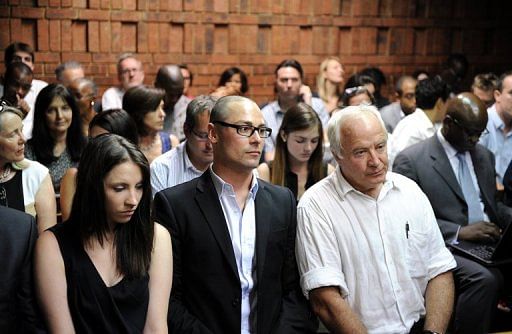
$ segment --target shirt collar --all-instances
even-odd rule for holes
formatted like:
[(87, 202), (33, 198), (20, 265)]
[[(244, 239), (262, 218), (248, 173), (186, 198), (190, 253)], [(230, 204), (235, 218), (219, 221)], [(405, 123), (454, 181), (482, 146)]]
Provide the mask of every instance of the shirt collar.
[(457, 151), (445, 138), (441, 131), (442, 128), (438, 130), (436, 135), (437, 135), (440, 142), (447, 155), (448, 159), (450, 160), (457, 155), (458, 152)]
[[(226, 182), (219, 176), (215, 173), (210, 164), (210, 171), (212, 178), (213, 183), (219, 197), (228, 194), (234, 194), (234, 191), (232, 185)], [(255, 199), (259, 186), (257, 179), (256, 170), (253, 170), (252, 174), (252, 178), (251, 185), (249, 192), (254, 200)]]
[[(358, 190), (357, 190), (346, 180), (341, 172), (341, 168), (338, 166), (335, 173), (332, 174), (331, 177), (335, 177), (337, 181), (336, 187), (339, 194), (342, 199), (349, 193), (352, 192), (359, 194), (359, 195), (369, 197), (368, 195), (364, 194)], [(384, 182), (378, 197), (379, 199), (384, 197), (390, 190), (394, 188), (398, 188), (397, 184), (393, 180), (393, 173), (388, 171), (386, 175), (386, 179)]]
[(488, 113), (489, 123), (491, 123), (492, 124), (494, 128), (502, 130), (505, 126), (504, 122), (503, 121), (498, 114), (496, 109), (496, 105), (495, 104), (488, 108)]

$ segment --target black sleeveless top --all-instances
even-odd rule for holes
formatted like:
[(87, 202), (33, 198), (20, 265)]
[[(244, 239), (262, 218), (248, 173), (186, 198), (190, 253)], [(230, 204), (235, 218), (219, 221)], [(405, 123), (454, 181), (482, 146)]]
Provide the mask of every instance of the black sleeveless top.
[(147, 273), (143, 278), (130, 280), (125, 277), (118, 283), (111, 287), (107, 287), (95, 267), (82, 245), (79, 237), (77, 225), (69, 222), (56, 225), (50, 229), (55, 235), (64, 261), (66, 275), (68, 304), (76, 333), (142, 333), (145, 323), (149, 300), (149, 277)]
[(8, 181), (0, 184), (0, 205), (6, 206), (20, 211), (25, 212), (23, 191), (22, 180), (22, 171), (16, 171), (15, 176)]

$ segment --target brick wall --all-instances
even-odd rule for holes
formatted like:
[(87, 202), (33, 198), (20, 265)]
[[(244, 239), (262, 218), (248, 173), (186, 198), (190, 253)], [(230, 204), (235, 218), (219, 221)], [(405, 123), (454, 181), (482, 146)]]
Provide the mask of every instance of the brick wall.
[(71, 59), (84, 63), (88, 75), (94, 78), (102, 91), (108, 86), (116, 84), (116, 58), (120, 52), (135, 52), (144, 63), (147, 84), (151, 84), (159, 65), (171, 63), (187, 63), (195, 74), (193, 94), (207, 93), (215, 87), (220, 73), (227, 67), (237, 65), (249, 74), (250, 96), (258, 102), (263, 102), (273, 97), (274, 66), (284, 58), (293, 57), (303, 64), (306, 74), (306, 82), (312, 85), (320, 63), (328, 55), (340, 55), (348, 75), (368, 65), (381, 67), (391, 83), (400, 75), (422, 67), (434, 73), (450, 52), (466, 53), (471, 64), (470, 73), (490, 70), (501, 71), (512, 67), (512, 1), (446, 0), (177, 0), (0, 0), (0, 50), (13, 41), (24, 41), (36, 47), (36, 77), (54, 82), (54, 69), (58, 63)]

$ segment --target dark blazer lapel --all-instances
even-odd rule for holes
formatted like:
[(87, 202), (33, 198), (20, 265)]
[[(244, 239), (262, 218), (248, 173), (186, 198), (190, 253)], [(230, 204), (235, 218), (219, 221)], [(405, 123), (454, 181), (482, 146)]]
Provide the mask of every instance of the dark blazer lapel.
[(222, 208), (209, 171), (203, 173), (197, 185), (196, 200), (199, 207), (213, 234), (219, 246), (234, 273), (238, 278), (238, 271), (231, 240), (229, 232)]
[(262, 275), (265, 262), (266, 251), (266, 247), (270, 231), (269, 211), (271, 210), (272, 206), (271, 200), (263, 182), (259, 182), (259, 188), (256, 197), (255, 204), (256, 226), (256, 253), (257, 269), (258, 281), (261, 282), (261, 275)]
[(436, 135), (435, 133), (432, 139), (433, 143), (431, 151), (431, 157), (433, 160), (433, 167), (434, 169), (448, 185), (458, 197), (465, 201), (462, 191), (447, 156), (445, 151)]

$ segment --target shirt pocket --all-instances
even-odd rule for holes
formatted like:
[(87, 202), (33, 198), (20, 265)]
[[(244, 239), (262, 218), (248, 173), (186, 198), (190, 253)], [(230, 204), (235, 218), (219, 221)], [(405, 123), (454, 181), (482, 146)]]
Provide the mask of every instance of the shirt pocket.
[(412, 279), (422, 279), (428, 276), (428, 268), (425, 260), (426, 256), (425, 252), (428, 252), (427, 234), (412, 229), (408, 231), (407, 240), (407, 244), (406, 263), (408, 271)]

